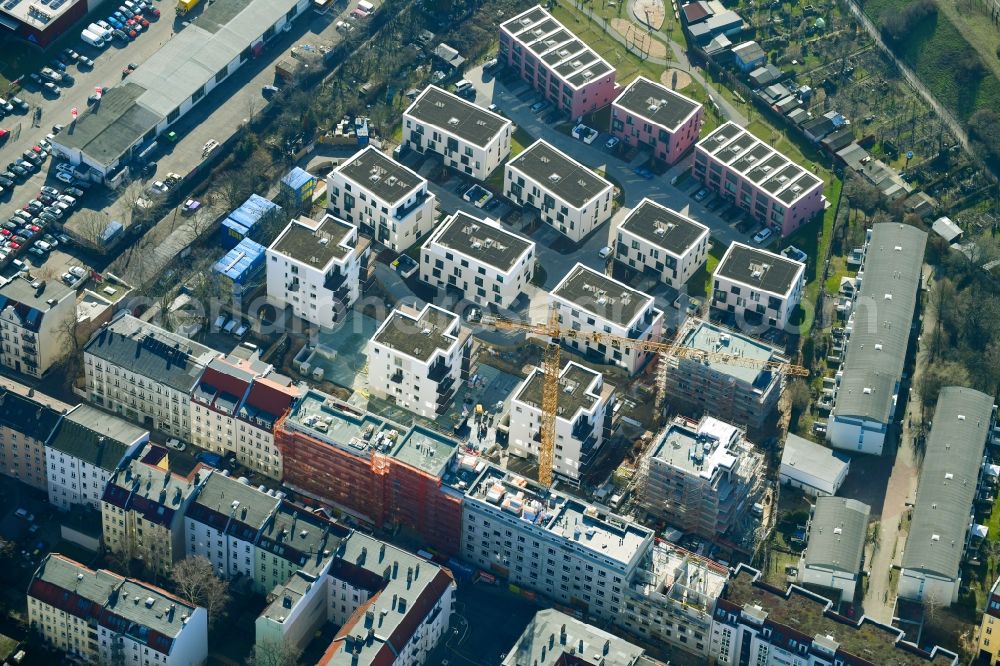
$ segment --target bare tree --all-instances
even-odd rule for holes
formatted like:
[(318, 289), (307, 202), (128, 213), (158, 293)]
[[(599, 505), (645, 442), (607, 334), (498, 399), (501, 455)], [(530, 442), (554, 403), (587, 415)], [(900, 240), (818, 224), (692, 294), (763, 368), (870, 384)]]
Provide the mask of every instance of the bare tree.
[(299, 666), (301, 653), (282, 641), (266, 641), (256, 643), (246, 662), (248, 666)]
[(79, 221), (77, 225), (78, 232), (82, 240), (86, 243), (99, 250), (102, 248), (101, 238), (109, 222), (107, 217), (96, 211), (86, 210), (79, 214)]
[(226, 607), (231, 599), (228, 582), (216, 576), (211, 563), (207, 558), (200, 556), (186, 558), (176, 563), (172, 570), (172, 577), (178, 594), (190, 603), (206, 608), (210, 625), (215, 625), (225, 614)]

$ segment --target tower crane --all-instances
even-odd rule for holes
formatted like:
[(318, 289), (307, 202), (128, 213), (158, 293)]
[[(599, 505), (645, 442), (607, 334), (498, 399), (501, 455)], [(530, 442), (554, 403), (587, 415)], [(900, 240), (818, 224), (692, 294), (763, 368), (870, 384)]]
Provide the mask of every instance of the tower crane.
[(560, 343), (562, 339), (605, 345), (613, 349), (628, 349), (643, 352), (652, 352), (660, 355), (660, 369), (658, 373), (654, 409), (658, 414), (663, 402), (666, 382), (665, 359), (669, 357), (690, 359), (700, 361), (715, 361), (739, 367), (766, 370), (793, 376), (808, 376), (809, 371), (801, 366), (781, 361), (763, 360), (685, 347), (680, 344), (681, 333), (672, 341), (641, 340), (595, 331), (583, 331), (561, 328), (557, 308), (551, 307), (545, 323), (525, 322), (484, 314), (479, 321), (485, 326), (501, 331), (521, 331), (548, 340), (544, 353), (542, 368), (544, 374), (542, 395), (540, 441), (538, 459), (540, 484), (551, 486), (554, 460), (560, 365)]

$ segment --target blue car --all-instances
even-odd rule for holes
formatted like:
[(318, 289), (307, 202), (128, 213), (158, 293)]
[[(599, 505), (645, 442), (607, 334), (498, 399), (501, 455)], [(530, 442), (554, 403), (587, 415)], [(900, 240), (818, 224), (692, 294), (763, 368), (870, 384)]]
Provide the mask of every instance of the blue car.
[(121, 23), (119, 24), (124, 24), (127, 19), (121, 12), (117, 11), (112, 15)]
[(113, 16), (108, 16), (107, 21), (113, 28), (117, 29), (121, 29), (122, 23), (117, 19)]

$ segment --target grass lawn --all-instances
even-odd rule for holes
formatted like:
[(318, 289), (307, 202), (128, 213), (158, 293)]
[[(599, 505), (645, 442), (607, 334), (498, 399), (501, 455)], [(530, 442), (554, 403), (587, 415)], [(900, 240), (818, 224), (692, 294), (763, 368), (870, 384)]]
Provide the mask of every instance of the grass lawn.
[(513, 133), (511, 139), (511, 148), (510, 157), (513, 158), (537, 140), (529, 133), (521, 127), (517, 127)]
[(833, 225), (836, 208), (835, 203), (839, 197), (843, 182), (838, 178), (834, 177), (831, 183), (828, 178), (824, 193), (832, 205), (825, 211), (821, 222), (815, 220), (798, 230), (786, 240), (785, 245), (793, 245), (802, 250), (808, 255), (809, 259), (807, 263), (805, 296), (812, 303), (816, 302), (820, 287), (819, 278), (822, 272), (822, 257), (825, 256), (832, 238)]
[(712, 284), (711, 277), (725, 252), (726, 248), (720, 247), (720, 244), (712, 242), (705, 264), (698, 269), (688, 281), (689, 292), (691, 296), (708, 299), (711, 299)]

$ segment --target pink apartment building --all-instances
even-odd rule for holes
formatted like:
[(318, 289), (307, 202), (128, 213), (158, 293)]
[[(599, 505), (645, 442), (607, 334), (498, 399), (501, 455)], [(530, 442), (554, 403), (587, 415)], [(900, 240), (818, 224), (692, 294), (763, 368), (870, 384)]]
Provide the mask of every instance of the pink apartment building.
[(727, 122), (709, 134), (696, 145), (693, 172), (708, 188), (739, 207), (783, 237), (787, 237), (816, 214), (824, 210), (827, 201), (823, 194), (823, 181), (769, 146), (745, 129), (732, 122)]
[(630, 148), (638, 147), (651, 150), (654, 158), (667, 164), (674, 164), (697, 141), (701, 126), (703, 109), (702, 105), (640, 75), (612, 102), (611, 133)]
[(520, 76), (557, 108), (575, 119), (611, 103), (618, 91), (615, 81), (616, 70), (539, 5), (503, 22), (500, 27), (499, 62), (518, 71)]

